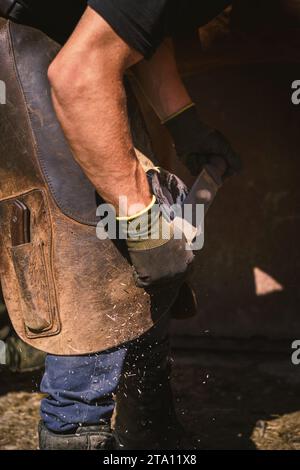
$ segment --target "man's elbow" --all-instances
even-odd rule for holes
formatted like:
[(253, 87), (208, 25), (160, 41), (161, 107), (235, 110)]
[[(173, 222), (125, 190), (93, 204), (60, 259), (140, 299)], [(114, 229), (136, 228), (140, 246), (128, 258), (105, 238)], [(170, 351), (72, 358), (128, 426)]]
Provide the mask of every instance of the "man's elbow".
[(80, 69), (79, 64), (71, 64), (65, 59), (61, 60), (58, 56), (50, 65), (48, 69), (48, 78), (52, 92), (56, 100), (65, 104), (71, 103), (75, 99), (83, 95), (84, 91), (87, 86), (86, 79)]
[(62, 78), (59, 72), (61, 67), (57, 64), (57, 59), (54, 59), (50, 66), (49, 66), (47, 74), (49, 83), (51, 88), (53, 92), (57, 92), (58, 91), (62, 88), (63, 84)]

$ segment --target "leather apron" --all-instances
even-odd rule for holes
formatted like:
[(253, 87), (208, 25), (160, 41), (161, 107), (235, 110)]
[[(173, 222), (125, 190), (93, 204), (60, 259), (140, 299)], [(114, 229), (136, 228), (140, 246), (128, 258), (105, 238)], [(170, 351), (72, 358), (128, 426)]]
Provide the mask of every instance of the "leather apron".
[[(138, 337), (148, 330), (168, 311), (176, 299), (177, 285), (146, 291), (135, 286), (130, 265), (124, 244), (107, 239), (99, 240), (96, 236), (96, 215), (97, 201), (95, 190), (74, 159), (53, 110), (47, 76), (47, 68), (59, 50), (59, 45), (38, 30), (11, 22), (0, 18), (0, 79), (6, 88), (6, 104), (0, 104), (0, 277), (6, 305), (15, 330), (24, 341), (34, 347), (53, 354), (64, 355), (79, 355), (106, 350)], [(151, 150), (143, 122), (132, 94), (128, 92), (129, 114), (135, 145), (151, 157)]]

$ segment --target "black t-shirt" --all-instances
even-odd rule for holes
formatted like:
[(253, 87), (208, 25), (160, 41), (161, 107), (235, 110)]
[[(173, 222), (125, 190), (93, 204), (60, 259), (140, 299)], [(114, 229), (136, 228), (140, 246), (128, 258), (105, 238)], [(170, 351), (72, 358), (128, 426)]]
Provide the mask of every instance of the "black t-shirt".
[(146, 57), (150, 57), (163, 39), (167, 36), (181, 35), (209, 21), (232, 2), (228, 0), (47, 0), (22, 0), (29, 8), (26, 23), (40, 29), (60, 43), (64, 43), (71, 33), (88, 5), (98, 12), (127, 43), (140, 52)]
[(62, 44), (66, 41), (76, 26), (87, 6), (87, 0), (21, 0), (28, 7), (24, 18), (21, 22), (41, 30), (58, 42)]

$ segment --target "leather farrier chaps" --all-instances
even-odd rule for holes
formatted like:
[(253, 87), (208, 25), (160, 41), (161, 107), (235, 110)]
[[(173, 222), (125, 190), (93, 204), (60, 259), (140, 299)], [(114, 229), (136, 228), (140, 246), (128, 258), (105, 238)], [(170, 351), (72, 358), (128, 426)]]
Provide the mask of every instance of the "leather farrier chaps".
[(53, 354), (74, 355), (92, 353), (110, 348), (135, 338), (147, 331), (163, 315), (168, 311), (176, 295), (177, 285), (147, 292), (135, 286), (132, 275), (132, 268), (121, 246), (108, 239), (103, 241), (96, 238), (96, 203), (95, 190), (73, 158), (53, 110), (47, 78), (48, 66), (59, 50), (59, 46), (40, 31), (0, 19), (0, 80), (6, 84), (6, 104), (0, 104), (0, 264), (1, 282), (7, 308), (16, 332), (27, 343), (39, 349)]

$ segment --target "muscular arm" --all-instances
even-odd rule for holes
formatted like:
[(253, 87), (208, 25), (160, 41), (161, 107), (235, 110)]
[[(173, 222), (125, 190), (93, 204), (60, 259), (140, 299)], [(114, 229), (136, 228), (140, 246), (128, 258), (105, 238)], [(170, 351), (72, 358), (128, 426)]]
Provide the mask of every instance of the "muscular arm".
[(179, 74), (171, 41), (166, 39), (149, 61), (141, 61), (133, 67), (135, 75), (141, 89), (161, 121), (164, 122), (173, 140), (177, 154), (193, 175), (197, 176), (208, 162), (213, 165), (223, 178), (230, 176), (240, 171), (242, 165), (239, 156), (235, 153), (227, 139), (218, 131), (203, 123)]
[[(131, 138), (127, 115), (125, 91), (123, 85), (123, 76), (126, 69), (142, 59), (139, 53), (130, 48), (111, 28), (100, 16), (88, 7), (75, 31), (49, 68), (48, 75), (51, 86), (54, 106), (59, 120), (76, 159), (101, 196), (118, 209), (119, 196), (127, 196), (129, 206), (139, 204), (144, 207), (150, 203), (151, 196), (146, 176), (136, 156)], [(133, 214), (136, 209), (128, 210), (128, 215)]]

